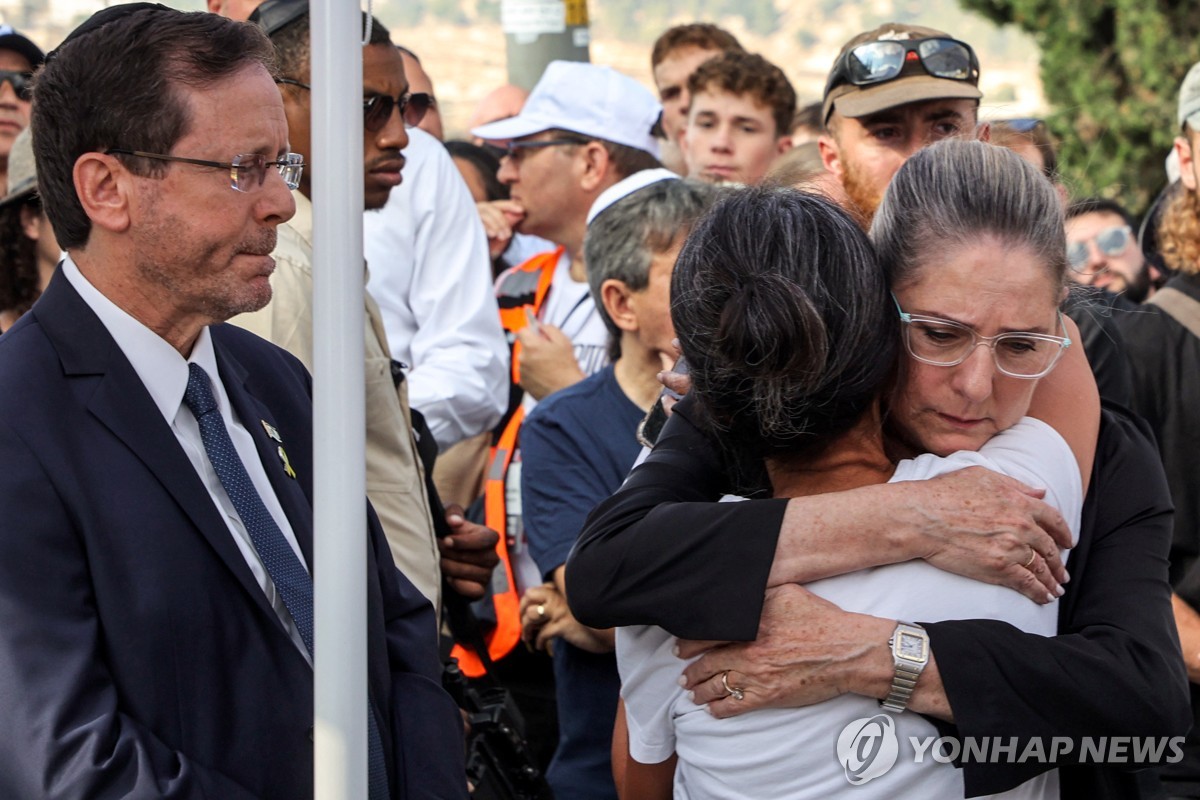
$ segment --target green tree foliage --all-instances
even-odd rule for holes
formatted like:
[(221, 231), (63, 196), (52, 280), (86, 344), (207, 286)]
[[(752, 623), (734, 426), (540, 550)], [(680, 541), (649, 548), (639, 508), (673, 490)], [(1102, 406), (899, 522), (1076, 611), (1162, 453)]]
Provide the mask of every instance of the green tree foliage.
[(981, 13), (999, 24), (1014, 24), (1032, 35), (1041, 49), (1040, 69), (1045, 95), (1053, 110), (1046, 121), (1060, 141), (1060, 171), (1075, 196), (1102, 195), (1120, 199), (1135, 210), (1144, 210), (1165, 182), (1163, 163), (1176, 133), (1176, 108), (1178, 88), (1189, 67), (1200, 59), (1200, 18), (1194, 0), (959, 0), (965, 8)]

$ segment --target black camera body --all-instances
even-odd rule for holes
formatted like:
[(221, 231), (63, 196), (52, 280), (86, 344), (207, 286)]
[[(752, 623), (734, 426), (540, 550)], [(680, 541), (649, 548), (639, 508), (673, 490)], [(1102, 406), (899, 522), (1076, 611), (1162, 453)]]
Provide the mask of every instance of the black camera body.
[(452, 658), (445, 668), (443, 679), (444, 686), (461, 708), (466, 711), (469, 731), (467, 738), (466, 771), (468, 780), (474, 788), (472, 796), (475, 800), (553, 800), (553, 795), (524, 738), (524, 721), (509, 692), (499, 687), (482, 689), (471, 686)]

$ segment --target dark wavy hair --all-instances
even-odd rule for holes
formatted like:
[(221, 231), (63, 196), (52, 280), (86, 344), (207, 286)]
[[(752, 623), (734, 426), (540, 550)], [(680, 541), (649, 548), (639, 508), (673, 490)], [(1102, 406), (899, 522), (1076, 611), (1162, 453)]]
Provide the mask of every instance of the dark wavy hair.
[(25, 235), (21, 218), (23, 208), (30, 206), (40, 213), (41, 206), (36, 194), (31, 194), (26, 200), (12, 203), (0, 210), (0, 309), (13, 311), (18, 317), (28, 311), (40, 295), (37, 255), (37, 242)]
[(870, 408), (894, 368), (899, 324), (884, 277), (864, 232), (842, 209), (823, 197), (785, 188), (755, 188), (738, 191), (720, 202), (695, 225), (680, 254), (672, 280), (672, 318), (693, 378), (693, 390), (703, 416), (738, 465), (773, 456), (802, 457), (820, 452), (834, 438), (852, 428)]

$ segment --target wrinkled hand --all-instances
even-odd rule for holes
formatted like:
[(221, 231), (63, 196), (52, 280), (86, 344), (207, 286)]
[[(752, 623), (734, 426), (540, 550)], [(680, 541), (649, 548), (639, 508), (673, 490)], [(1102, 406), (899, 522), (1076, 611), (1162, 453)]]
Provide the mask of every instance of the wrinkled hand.
[(438, 541), (441, 569), (451, 588), (466, 598), (475, 599), (483, 597), (499, 558), (495, 550), (500, 535), (491, 529), (466, 519), (461, 506), (453, 504), (445, 508), (446, 520), (453, 534)]
[(586, 377), (578, 365), (571, 340), (557, 327), (545, 324), (527, 325), (515, 334), (522, 347), (519, 364), (520, 386), (538, 400), (554, 392), (570, 386)]
[(597, 631), (580, 624), (571, 613), (564, 597), (552, 583), (529, 588), (521, 599), (520, 612), (523, 640), (533, 649), (551, 651), (552, 640), (558, 637), (583, 650), (595, 653), (610, 652), (614, 649), (611, 632)]
[[(679, 657), (688, 659), (704, 651), (704, 655), (684, 670), (684, 678), (696, 704), (706, 704), (715, 717), (724, 718), (763, 708), (795, 708), (816, 704), (852, 690), (856, 676), (871, 657), (880, 657), (896, 624), (892, 621), (846, 612), (798, 585), (788, 584), (768, 589), (756, 640), (752, 642), (719, 644), (711, 642), (679, 641)], [(721, 678), (727, 673), (729, 687), (743, 689), (743, 699), (737, 700), (726, 691)]]
[(1071, 534), (1061, 513), (1041, 500), (1045, 492), (981, 467), (972, 467), (929, 480), (903, 483), (904, 510), (897, 518), (914, 521), (919, 538), (917, 555), (942, 570), (987, 583), (1007, 586), (1040, 603), (1050, 602), (1062, 594), (1061, 585), (1069, 580), (1058, 547), (1071, 547)]
[(490, 258), (495, 259), (506, 250), (513, 236), (515, 227), (522, 221), (525, 215), (524, 209), (511, 199), (476, 203), (476, 207), (487, 236)]

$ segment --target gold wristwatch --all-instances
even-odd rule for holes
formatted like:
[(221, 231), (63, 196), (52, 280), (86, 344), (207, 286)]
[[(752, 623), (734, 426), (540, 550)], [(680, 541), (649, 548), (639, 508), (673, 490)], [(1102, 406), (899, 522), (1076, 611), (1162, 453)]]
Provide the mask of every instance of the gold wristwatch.
[(880, 703), (885, 710), (895, 713), (903, 712), (907, 707), (918, 679), (929, 659), (929, 640), (927, 632), (918, 625), (903, 622), (899, 622), (889, 642), (893, 654), (895, 670), (889, 693)]

